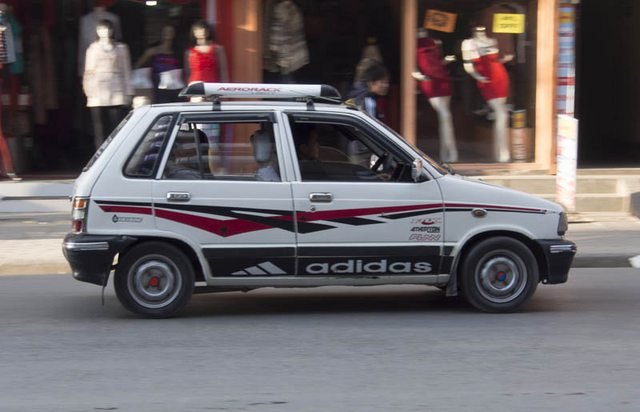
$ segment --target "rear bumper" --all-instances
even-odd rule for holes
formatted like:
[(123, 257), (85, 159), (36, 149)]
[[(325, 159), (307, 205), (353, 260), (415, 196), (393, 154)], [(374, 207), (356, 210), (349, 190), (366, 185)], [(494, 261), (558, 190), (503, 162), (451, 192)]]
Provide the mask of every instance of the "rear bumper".
[(576, 244), (568, 240), (558, 239), (550, 240), (537, 240), (538, 244), (541, 246), (547, 266), (547, 273), (543, 275), (542, 282), (550, 284), (566, 283), (568, 275), (574, 257), (577, 251)]
[(121, 251), (137, 239), (126, 236), (100, 235), (74, 234), (67, 234), (62, 245), (64, 255), (71, 267), (73, 276), (77, 280), (102, 286), (106, 286), (115, 255)]

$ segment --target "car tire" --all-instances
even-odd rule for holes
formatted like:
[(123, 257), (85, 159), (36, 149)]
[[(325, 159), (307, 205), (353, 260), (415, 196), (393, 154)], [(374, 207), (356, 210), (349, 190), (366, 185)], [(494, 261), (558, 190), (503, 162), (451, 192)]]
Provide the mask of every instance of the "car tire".
[(195, 284), (195, 276), (193, 266), (185, 254), (175, 246), (162, 242), (145, 242), (134, 247), (121, 257), (115, 272), (114, 283), (115, 292), (122, 305), (133, 313), (153, 318), (164, 318), (171, 317), (186, 306), (192, 296)]
[(484, 240), (473, 246), (463, 259), (461, 272), (459, 277), (462, 291), (468, 302), (479, 310), (496, 313), (507, 313), (517, 311), (529, 300), (536, 290), (539, 280), (539, 271), (537, 262), (531, 250), (523, 243), (515, 239), (507, 237), (495, 237)]

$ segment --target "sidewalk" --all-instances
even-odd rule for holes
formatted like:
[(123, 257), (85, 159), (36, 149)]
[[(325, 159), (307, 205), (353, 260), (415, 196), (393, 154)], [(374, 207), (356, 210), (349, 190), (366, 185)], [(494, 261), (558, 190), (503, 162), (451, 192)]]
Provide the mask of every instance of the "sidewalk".
[(71, 176), (62, 176), (58, 179), (32, 179), (26, 178), (21, 181), (0, 181), (0, 214), (5, 213), (33, 213), (68, 212), (70, 208), (69, 196), (72, 195), (74, 180)]
[[(592, 215), (571, 216), (567, 238), (578, 244), (578, 252), (574, 260), (573, 268), (607, 268), (632, 266), (630, 259), (636, 257), (637, 263), (633, 266), (640, 267), (640, 243), (640, 219), (626, 215)], [(62, 239), (68, 225), (68, 217), (64, 214), (57, 214), (46, 218), (58, 222), (53, 231), (42, 231), (50, 238), (22, 238), (15, 236), (1, 236), (6, 240), (0, 240), (0, 275), (17, 275), (69, 273), (69, 267), (62, 253)], [(0, 213), (0, 231), (7, 230), (9, 220), (20, 219), (20, 215)], [(35, 225), (37, 222), (37, 215), (21, 215), (26, 219), (31, 219)]]

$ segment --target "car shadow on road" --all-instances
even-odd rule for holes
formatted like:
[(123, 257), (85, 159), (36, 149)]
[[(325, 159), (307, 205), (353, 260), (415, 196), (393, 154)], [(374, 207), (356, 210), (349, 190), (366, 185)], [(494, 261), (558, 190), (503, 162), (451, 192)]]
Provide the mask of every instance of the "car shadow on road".
[[(312, 314), (316, 315), (396, 313), (433, 315), (440, 318), (444, 315), (499, 316), (507, 316), (511, 314), (487, 314), (474, 308), (462, 296), (446, 297), (444, 292), (435, 287), (391, 287), (368, 287), (356, 288), (352, 287), (300, 289), (264, 289), (248, 292), (230, 292), (199, 294), (194, 295), (187, 307), (174, 317), (179, 319), (200, 318), (222, 318), (260, 315), (265, 316), (296, 315)], [(83, 304), (77, 302), (71, 306), (80, 305), (85, 308), (81, 316), (89, 318), (99, 318), (144, 319), (125, 310), (121, 305), (113, 292), (107, 290), (103, 307), (99, 296), (94, 296)], [(545, 297), (543, 293), (537, 293), (519, 314), (541, 314), (552, 312), (564, 311), (560, 302), (556, 305), (553, 298)]]
[(397, 312), (413, 313), (417, 312), (438, 313), (446, 312), (462, 313), (475, 311), (461, 297), (447, 298), (443, 292), (435, 288), (413, 287), (387, 287), (383, 290), (374, 288), (344, 288), (289, 289), (285, 290), (274, 289), (255, 291), (246, 293), (236, 292), (195, 295), (182, 315), (190, 317), (230, 316), (256, 315), (305, 314), (311, 313), (316, 314)]

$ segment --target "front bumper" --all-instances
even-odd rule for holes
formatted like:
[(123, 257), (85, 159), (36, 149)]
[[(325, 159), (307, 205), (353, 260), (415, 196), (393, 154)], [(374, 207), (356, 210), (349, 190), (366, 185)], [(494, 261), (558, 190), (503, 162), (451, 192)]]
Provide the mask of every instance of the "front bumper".
[(127, 236), (75, 234), (70, 233), (65, 236), (62, 247), (64, 255), (71, 267), (73, 276), (77, 280), (102, 286), (106, 286), (115, 255), (131, 244), (137, 239)]
[(537, 243), (541, 246), (546, 262), (547, 271), (542, 278), (543, 283), (553, 284), (564, 283), (567, 281), (570, 268), (574, 257), (577, 251), (576, 244), (568, 240), (558, 239), (552, 239), (550, 240), (537, 240)]

